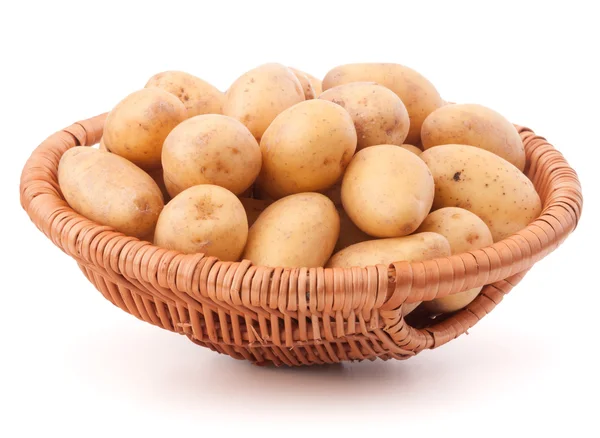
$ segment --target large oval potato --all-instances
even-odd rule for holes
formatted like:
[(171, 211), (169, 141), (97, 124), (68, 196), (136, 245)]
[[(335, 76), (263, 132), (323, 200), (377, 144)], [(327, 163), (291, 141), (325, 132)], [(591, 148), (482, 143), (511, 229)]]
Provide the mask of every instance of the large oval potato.
[[(458, 254), (488, 246), (493, 243), (492, 235), (488, 227), (478, 216), (467, 210), (456, 207), (444, 207), (429, 214), (416, 232), (433, 232), (443, 235), (448, 240), (452, 254)], [(422, 303), (423, 307), (430, 313), (437, 314), (453, 312), (463, 308), (476, 298), (483, 287), (478, 287), (466, 291)]]
[(491, 152), (503, 158), (516, 166), (519, 170), (524, 171), (526, 159), (523, 143), (519, 134), (514, 125), (497, 112), (483, 106), (474, 104), (453, 104), (437, 109), (426, 118), (421, 129), (421, 138), (424, 149), (428, 149), (434, 146), (446, 144), (459, 144), (475, 146)]
[(240, 194), (251, 186), (259, 173), (262, 159), (260, 148), (256, 140), (245, 126), (236, 119), (222, 115), (208, 114), (193, 117), (183, 122), (173, 129), (164, 142), (162, 154), (165, 184), (172, 197), (192, 186), (202, 184), (214, 184), (225, 188), (236, 194)]
[(205, 114), (222, 114), (225, 96), (222, 92), (207, 82), (195, 76), (185, 72), (179, 71), (166, 71), (157, 74), (151, 77), (146, 84), (144, 88), (157, 88), (162, 89), (178, 97), (185, 106), (189, 117)]
[(305, 100), (314, 99), (316, 96), (311, 82), (306, 74), (306, 73), (291, 67), (289, 67), (299, 81), (303, 89)]
[(316, 193), (301, 193), (288, 196), (275, 202), (265, 209), (250, 229), (248, 239), (243, 258), (252, 261), (255, 265), (275, 267), (321, 267), (326, 263), (332, 253), (339, 234), (340, 224), (339, 216), (332, 202), (326, 196)]
[(324, 100), (317, 99), (302, 102), (282, 112), (273, 122), (265, 132), (260, 144), (263, 158), (262, 168), (257, 184), (271, 197), (278, 198), (295, 193), (310, 192), (323, 190), (335, 184), (344, 172), (354, 153), (357, 141), (355, 128), (350, 115), (340, 106)]
[(235, 261), (239, 259), (247, 240), (248, 232), (248, 226), (244, 207), (240, 201), (233, 193), (219, 186), (205, 184), (191, 187), (178, 194), (165, 206), (157, 222), (154, 240), (156, 245), (168, 249), (176, 250), (185, 253), (203, 253), (208, 256), (213, 256), (225, 261)]
[(353, 82), (376, 82), (388, 88), (400, 97), (407, 109), (410, 120), (410, 127), (406, 142), (412, 144), (418, 144), (420, 140), (421, 126), (426, 117), (435, 110), (441, 107), (444, 103), (435, 87), (424, 77), (416, 71), (402, 65), (390, 63), (359, 63), (339, 66), (328, 72), (323, 81), (323, 91), (336, 86)]
[(107, 116), (105, 123), (103, 135), (103, 141), (108, 150), (127, 159), (140, 167), (147, 169), (153, 169), (161, 166), (161, 153), (164, 141), (170, 131), (187, 118), (187, 111), (183, 103), (174, 95), (166, 91), (156, 88), (145, 88), (129, 95), (116, 105)]
[(272, 63), (262, 65), (245, 73), (233, 83), (227, 92), (223, 113), (239, 120), (247, 127), (257, 140), (260, 140), (264, 132), (278, 114), (295, 104), (304, 100), (304, 92), (298, 79), (290, 69), (280, 64)]
[(366, 148), (356, 154), (348, 167), (343, 179), (341, 195), (344, 208), (348, 215), (359, 228), (371, 236), (380, 237), (400, 237), (415, 231), (431, 209), (434, 193), (434, 183), (431, 173), (423, 161), (415, 154), (395, 145), (379, 145)]
[(141, 238), (147, 236), (154, 228), (164, 203), (160, 189), (152, 178), (142, 170), (127, 160), (115, 154), (86, 147), (74, 147), (65, 152), (61, 158), (58, 169), (58, 181), (65, 200), (77, 212), (91, 220), (112, 227), (125, 234)]
[(352, 118), (357, 132), (357, 151), (369, 146), (385, 144), (402, 145), (409, 131), (409, 117), (405, 106), (401, 99), (393, 92), (387, 88), (372, 82), (354, 82), (331, 88), (321, 94), (318, 98), (330, 101), (339, 105), (346, 109)]
[(541, 209), (541, 201), (531, 181), (517, 168), (507, 161), (492, 153), (477, 147), (462, 145), (440, 145), (424, 151), (420, 156), (430, 169), (435, 182), (435, 194), (433, 208), (438, 209), (444, 207), (459, 207), (471, 211), (484, 221), (490, 230), (495, 241), (500, 240), (522, 229), (539, 216)]

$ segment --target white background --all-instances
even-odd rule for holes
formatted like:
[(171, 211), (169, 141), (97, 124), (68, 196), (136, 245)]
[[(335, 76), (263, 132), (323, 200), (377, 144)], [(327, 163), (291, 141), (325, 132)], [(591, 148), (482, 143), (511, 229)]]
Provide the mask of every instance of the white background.
[[(3, 2), (0, 7), (1, 93), (2, 224), (0, 326), (0, 436), (206, 436), (234, 431), (238, 436), (356, 436), (497, 436), (510, 431), (518, 436), (556, 432), (578, 437), (597, 436), (598, 346), (599, 268), (598, 264), (599, 112), (598, 23), (590, 2), (471, 2), (359, 2), (298, 1), (294, 2), (182, 2), (171, 0), (144, 4), (121, 2)], [(18, 182), (25, 159), (46, 136), (76, 121), (108, 110), (125, 95), (143, 86), (150, 75), (169, 68), (192, 72), (224, 90), (242, 72), (270, 60), (292, 65), (320, 77), (337, 64), (360, 61), (398, 62), (413, 67), (429, 78), (448, 101), (480, 103), (492, 107), (513, 121), (531, 127), (561, 150), (581, 177), (585, 198), (584, 215), (576, 232), (557, 251), (539, 263), (495, 311), (465, 336), (439, 349), (403, 362), (380, 362), (305, 369), (275, 369), (256, 367), (204, 350), (184, 338), (141, 322), (108, 303), (84, 278), (75, 264), (36, 229), (18, 203)]]

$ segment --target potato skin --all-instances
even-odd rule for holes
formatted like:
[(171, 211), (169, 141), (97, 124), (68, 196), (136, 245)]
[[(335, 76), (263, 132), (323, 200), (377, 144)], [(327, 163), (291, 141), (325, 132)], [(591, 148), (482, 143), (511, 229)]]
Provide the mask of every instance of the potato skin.
[(497, 112), (483, 106), (474, 104), (455, 104), (442, 107), (430, 114), (425, 120), (421, 129), (421, 138), (425, 150), (438, 145), (449, 144), (460, 144), (476, 146), (498, 155), (511, 163), (521, 171), (525, 169), (526, 158), (522, 140), (514, 125)]
[(303, 89), (305, 100), (314, 99), (316, 96), (311, 82), (306, 74), (306, 73), (291, 67), (289, 67), (299, 81)]
[(161, 167), (161, 151), (165, 139), (172, 129), (187, 118), (187, 110), (181, 101), (174, 95), (158, 88), (146, 88), (135, 92), (127, 96), (113, 108), (107, 116), (104, 127), (103, 138), (106, 147), (113, 153), (125, 158), (144, 169), (153, 169)]
[(420, 140), (421, 126), (426, 117), (435, 110), (443, 105), (443, 101), (435, 87), (424, 77), (416, 71), (402, 65), (390, 63), (358, 63), (339, 66), (329, 71), (323, 80), (323, 91), (336, 86), (353, 82), (359, 82), (370, 81), (375, 82), (389, 89), (398, 95), (405, 105), (410, 119), (410, 127), (408, 135), (405, 141), (410, 144), (418, 144)]
[(265, 209), (250, 229), (248, 239), (243, 258), (250, 260), (254, 265), (276, 267), (321, 267), (326, 263), (332, 253), (339, 234), (340, 223), (338, 214), (332, 202), (323, 195), (316, 193), (300, 193), (285, 197), (275, 202)]
[(410, 234), (416, 230), (431, 209), (434, 193), (434, 183), (431, 173), (423, 161), (413, 153), (394, 145), (379, 145), (366, 148), (358, 152), (352, 160), (343, 178), (341, 195), (344, 208), (350, 218), (361, 230), (372, 236), (379, 237), (398, 237)]
[(483, 220), (490, 230), (495, 242), (521, 230), (538, 217), (541, 211), (541, 201), (531, 181), (512, 164), (492, 153), (477, 147), (462, 145), (440, 145), (427, 150), (420, 155), (431, 171), (435, 182), (434, 210), (444, 207), (459, 207), (469, 210)]
[(408, 144), (401, 144), (400, 147), (409, 151), (413, 153), (418, 156), (420, 156), (423, 151), (416, 146)]
[(251, 227), (259, 216), (272, 202), (270, 201), (251, 198), (247, 197), (239, 198), (245, 210), (248, 222), (248, 226)]
[[(479, 217), (467, 210), (455, 207), (445, 207), (430, 213), (416, 232), (435, 232), (447, 238), (453, 255), (486, 247), (493, 243), (492, 235), (488, 227)], [(464, 292), (450, 295), (423, 303), (423, 308), (431, 313), (436, 314), (453, 312), (463, 308), (476, 298), (483, 287), (477, 287)]]
[(246, 127), (236, 119), (221, 115), (208, 114), (193, 117), (183, 122), (173, 129), (165, 140), (162, 152), (162, 163), (167, 190), (173, 196), (192, 186), (202, 184), (212, 184), (224, 187), (235, 194), (240, 194), (249, 188), (257, 177), (261, 167), (262, 158), (258, 143)]
[(329, 188), (339, 180), (351, 159), (356, 147), (356, 132), (350, 115), (340, 106), (324, 100), (315, 99), (302, 102), (282, 112), (273, 122), (265, 132), (260, 144), (263, 160), (261, 172), (257, 184), (271, 197), (277, 199), (290, 194), (319, 191)]
[(338, 104), (348, 111), (352, 118), (357, 132), (357, 151), (369, 146), (384, 144), (402, 145), (408, 133), (410, 123), (408, 113), (402, 100), (392, 91), (380, 85), (370, 82), (355, 82), (331, 88), (321, 94), (319, 98)]
[(166, 205), (157, 222), (154, 240), (156, 245), (168, 249), (176, 250), (185, 253), (203, 253), (208, 256), (213, 256), (225, 261), (235, 261), (239, 259), (247, 240), (248, 232), (247, 218), (241, 202), (233, 193), (219, 186), (205, 184), (191, 187), (178, 194)]
[(340, 233), (333, 252), (337, 252), (351, 245), (368, 240), (372, 240), (373, 238), (358, 228), (351, 220), (343, 209), (344, 208), (337, 208), (340, 219)]
[(298, 79), (290, 69), (280, 64), (272, 63), (262, 65), (245, 73), (232, 84), (227, 92), (223, 113), (241, 121), (259, 141), (267, 128), (278, 114), (295, 104), (304, 101), (304, 92)]
[(164, 205), (162, 194), (154, 180), (145, 172), (127, 160), (117, 155), (87, 147), (74, 147), (64, 153), (59, 163), (58, 172), (59, 185), (67, 203), (77, 212), (89, 219), (104, 225), (110, 226), (127, 235), (141, 238), (151, 233), (155, 226), (159, 215)]
[(176, 96), (185, 106), (189, 117), (205, 114), (222, 114), (225, 100), (225, 94), (207, 82), (195, 76), (185, 72), (179, 71), (166, 71), (157, 74), (151, 77), (146, 84), (144, 88), (157, 88), (162, 89)]
[(431, 232), (424, 232), (407, 236), (392, 238), (370, 240), (354, 244), (334, 254), (328, 262), (326, 267), (365, 267), (383, 264), (387, 266), (394, 262), (405, 261), (413, 262), (448, 256), (452, 253), (447, 239), (442, 235)]

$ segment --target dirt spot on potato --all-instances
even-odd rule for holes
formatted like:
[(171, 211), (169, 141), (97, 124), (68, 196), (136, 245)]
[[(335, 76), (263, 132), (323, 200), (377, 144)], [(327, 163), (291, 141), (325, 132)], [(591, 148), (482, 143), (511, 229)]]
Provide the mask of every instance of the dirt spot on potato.
[(194, 206), (196, 210), (196, 220), (207, 220), (215, 218), (215, 212), (223, 205), (215, 205), (212, 201), (211, 196), (204, 196), (195, 202)]
[(453, 175), (452, 179), (456, 182), (460, 181), (461, 174), (460, 170), (459, 172), (457, 172)]
[(466, 239), (469, 244), (473, 244), (475, 241), (479, 240), (479, 235), (471, 233), (466, 236)]

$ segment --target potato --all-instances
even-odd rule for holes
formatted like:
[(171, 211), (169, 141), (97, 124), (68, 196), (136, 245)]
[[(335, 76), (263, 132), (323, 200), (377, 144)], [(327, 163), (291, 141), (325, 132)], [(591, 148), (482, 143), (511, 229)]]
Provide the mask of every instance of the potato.
[(225, 94), (207, 82), (193, 75), (180, 71), (165, 71), (152, 76), (146, 84), (144, 88), (157, 88), (162, 89), (178, 97), (185, 106), (189, 117), (205, 114), (222, 114), (225, 100)]
[(127, 160), (117, 155), (87, 147), (74, 147), (65, 152), (59, 161), (58, 180), (63, 196), (72, 209), (80, 214), (100, 224), (109, 226), (127, 235), (138, 237), (144, 237), (153, 231), (164, 204), (160, 189), (151, 177), (142, 170)]
[(244, 207), (240, 201), (233, 193), (219, 186), (205, 184), (191, 187), (183, 191), (173, 198), (164, 208), (158, 220), (155, 233), (155, 244), (163, 248), (175, 250), (185, 253), (203, 253), (207, 256), (213, 256), (225, 261), (235, 261), (239, 259), (247, 240), (248, 232), (248, 225)]
[(308, 100), (295, 105), (281, 113), (266, 130), (260, 143), (263, 159), (262, 168), (257, 184), (270, 196), (277, 199), (290, 194), (305, 192), (314, 192), (326, 189), (333, 185), (339, 180), (351, 159), (356, 147), (357, 138), (355, 129), (350, 115), (340, 106), (324, 100)]
[(202, 184), (214, 184), (225, 188), (236, 194), (241, 194), (253, 184), (261, 168), (261, 153), (258, 143), (246, 127), (236, 119), (227, 116), (210, 114), (192, 117), (174, 128), (165, 140), (162, 152), (162, 161), (165, 182), (168, 192), (173, 196), (192, 186)]
[(373, 238), (362, 231), (354, 224), (343, 209), (344, 208), (337, 208), (340, 219), (340, 233), (334, 249), (335, 252), (339, 251), (351, 245), (368, 240), (372, 240)]
[(272, 202), (264, 200), (256, 199), (247, 197), (243, 198), (239, 198), (245, 210), (248, 222), (248, 226), (251, 227), (259, 216)]
[(158, 168), (156, 169), (148, 170), (147, 172), (152, 178), (156, 183), (160, 189), (162, 194), (165, 201), (166, 202), (171, 199), (171, 197), (166, 188), (163, 175), (163, 168)]
[(323, 91), (322, 85), (322, 81), (319, 79), (305, 72), (305, 74), (310, 82), (312, 87), (314, 91), (315, 97), (318, 97)]
[(345, 268), (374, 266), (382, 264), (387, 266), (394, 262), (405, 261), (413, 262), (448, 256), (452, 253), (447, 239), (438, 233), (424, 232), (408, 236), (370, 240), (354, 244), (334, 254), (328, 262), (326, 267), (341, 267)]
[(264, 132), (278, 114), (295, 104), (304, 101), (304, 92), (298, 79), (290, 69), (280, 64), (272, 63), (262, 65), (244, 74), (233, 83), (227, 92), (223, 113), (239, 120), (247, 127), (257, 140), (260, 140)]
[(326, 263), (332, 253), (338, 237), (340, 228), (340, 221), (335, 207), (331, 201), (323, 195), (316, 193), (300, 193), (286, 197), (275, 202), (265, 209), (250, 229), (248, 239), (243, 258), (252, 261), (255, 265), (277, 267), (321, 267)]
[(153, 169), (161, 166), (161, 152), (164, 141), (171, 130), (181, 122), (187, 118), (187, 111), (183, 103), (172, 94), (157, 88), (147, 88), (132, 93), (116, 105), (106, 118), (103, 135), (103, 139), (106, 146), (110, 151), (125, 158), (144, 169)]
[(423, 152), (420, 157), (430, 169), (435, 181), (435, 196), (433, 204), (434, 209), (445, 207), (459, 207), (469, 210), (483, 220), (491, 231), (494, 241), (498, 241), (522, 229), (539, 216), (541, 209), (541, 201), (531, 181), (517, 168), (507, 161), (492, 153), (477, 147), (462, 145), (443, 145), (434, 147)]
[(323, 190), (321, 190), (318, 192), (328, 197), (334, 204), (338, 209), (342, 208), (341, 194), (341, 190), (342, 178), (341, 178), (333, 185)]
[(299, 70), (289, 67), (299, 81), (303, 89), (305, 99), (307, 100), (315, 98), (315, 94), (314, 90), (310, 81), (305, 73)]
[(323, 81), (323, 90), (327, 90), (333, 87), (353, 82), (375, 82), (389, 89), (398, 95), (405, 105), (410, 119), (410, 126), (408, 135), (405, 141), (411, 144), (419, 143), (422, 123), (429, 114), (443, 105), (443, 101), (435, 88), (427, 79), (417, 72), (407, 67), (398, 64), (386, 63), (359, 63), (339, 66), (328, 72)]
[(402, 144), (400, 147), (409, 151), (419, 156), (423, 151), (417, 147), (413, 145), (407, 144)]
[(107, 152), (110, 152), (106, 146), (106, 145), (104, 141), (103, 137), (101, 137), (98, 148), (99, 150)]
[[(429, 214), (416, 232), (433, 232), (443, 235), (449, 242), (452, 254), (458, 254), (488, 246), (493, 243), (492, 235), (488, 227), (479, 217), (465, 209), (454, 207), (444, 207)], [(476, 298), (483, 287), (477, 287), (464, 292), (451, 295), (423, 303), (423, 308), (431, 313), (436, 314), (453, 312), (463, 308)]]
[(379, 145), (366, 148), (358, 152), (352, 160), (343, 178), (341, 195), (344, 208), (350, 218), (361, 230), (372, 236), (379, 237), (400, 237), (414, 232), (429, 212), (432, 205), (434, 193), (434, 183), (431, 173), (423, 161), (413, 153), (394, 145)]
[(409, 131), (409, 120), (408, 113), (404, 104), (397, 95), (388, 89), (375, 83), (367, 82), (354, 82), (331, 88), (320, 95), (319, 99), (330, 101), (345, 108), (351, 116), (357, 132), (357, 150), (370, 146), (384, 144), (402, 145)]
[(523, 143), (519, 134), (514, 125), (498, 113), (481, 105), (469, 104), (456, 104), (445, 106), (436, 110), (427, 117), (421, 128), (421, 138), (425, 150), (434, 146), (448, 144), (460, 144), (476, 146), (491, 152), (505, 159), (522, 171), (525, 167), (526, 158)]

